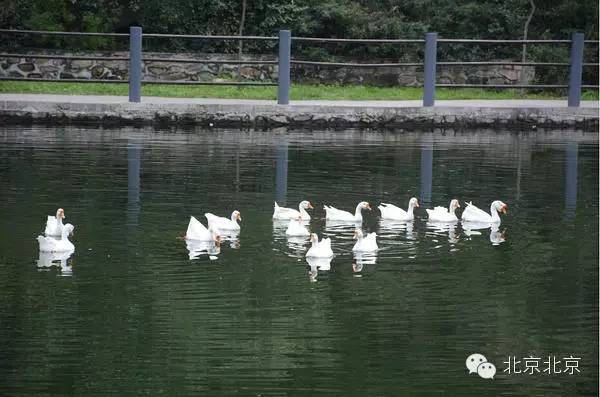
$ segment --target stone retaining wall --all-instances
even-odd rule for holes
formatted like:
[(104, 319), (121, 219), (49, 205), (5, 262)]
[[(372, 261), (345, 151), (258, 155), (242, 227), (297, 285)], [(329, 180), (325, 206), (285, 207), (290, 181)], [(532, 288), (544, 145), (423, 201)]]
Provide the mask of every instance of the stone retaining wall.
[[(0, 58), (0, 77), (22, 77), (52, 79), (103, 79), (128, 80), (128, 61), (40, 59), (26, 57), (24, 58)], [(277, 82), (277, 65), (242, 65), (210, 63), (204, 64), (161, 62), (145, 62), (143, 66), (143, 79), (148, 80), (222, 82), (238, 79), (244, 81)], [(404, 67), (364, 68), (300, 65), (293, 65), (292, 70), (292, 82), (330, 84), (363, 84), (379, 86), (420, 86), (423, 81), (422, 67)], [(491, 66), (438, 66), (438, 82), (448, 84), (519, 84), (522, 77), (526, 84), (532, 83), (535, 76), (535, 69), (530, 67), (495, 65)], [(207, 59), (224, 61), (238, 59), (237, 55), (225, 54), (200, 54), (182, 53), (174, 54), (145, 52), (144, 57)], [(97, 52), (93, 53), (78, 53), (77, 55), (109, 57), (128, 57), (128, 52)], [(276, 60), (272, 56), (264, 55), (258, 56), (243, 56), (243, 60)], [(369, 63), (381, 63), (398, 62), (397, 60), (375, 59)], [(75, 55), (62, 51), (59, 55)], [(39, 51), (45, 54), (59, 54), (53, 53)]]
[(392, 128), (397, 129), (453, 127), (517, 128), (527, 130), (542, 128), (576, 128), (591, 131), (598, 131), (598, 109), (593, 107), (572, 108), (564, 107), (533, 107), (439, 106), (428, 108), (417, 106), (403, 107), (346, 105), (302, 104), (283, 106), (269, 103), (231, 102), (223, 103), (147, 102), (143, 103), (107, 102), (78, 102), (74, 99), (68, 102), (24, 100), (15, 95), (15, 99), (0, 100), (0, 121), (8, 123), (123, 125), (201, 125), (209, 127), (262, 128), (271, 128), (283, 126), (309, 128)]

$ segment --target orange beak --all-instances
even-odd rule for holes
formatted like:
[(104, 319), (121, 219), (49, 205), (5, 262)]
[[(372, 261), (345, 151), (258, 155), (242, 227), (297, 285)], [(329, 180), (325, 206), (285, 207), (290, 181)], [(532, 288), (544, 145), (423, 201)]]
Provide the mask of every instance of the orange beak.
[(418, 202), (416, 202), (415, 205), (415, 207), (419, 208), (420, 206)]
[(505, 203), (501, 208), (501, 212), (504, 214), (507, 214), (507, 211), (508, 207)]
[(310, 209), (314, 209), (314, 208), (310, 202), (308, 204), (308, 208)]
[(239, 214), (238, 213), (237, 218), (239, 221), (242, 221), (241, 215)]
[(372, 208), (368, 202), (366, 206), (366, 207), (368, 210), (372, 210)]

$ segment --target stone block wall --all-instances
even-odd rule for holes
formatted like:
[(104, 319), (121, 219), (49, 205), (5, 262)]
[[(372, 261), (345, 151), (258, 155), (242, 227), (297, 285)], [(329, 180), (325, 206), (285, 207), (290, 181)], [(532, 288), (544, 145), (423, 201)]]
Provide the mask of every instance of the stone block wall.
[[(0, 58), (0, 76), (54, 79), (95, 79), (128, 80), (128, 61), (43, 59), (31, 57), (21, 58)], [(226, 82), (232, 80), (270, 82), (277, 82), (277, 65), (239, 65), (224, 63), (177, 63), (166, 61), (162, 62), (144, 62), (143, 67), (143, 80)], [(360, 68), (331, 66), (292, 65), (292, 81), (302, 83), (325, 84), (362, 84), (378, 86), (420, 86), (423, 82), (423, 73), (421, 67), (406, 67)], [(533, 83), (535, 76), (535, 68), (530, 66), (516, 66), (495, 65), (491, 66), (438, 66), (438, 82), (446, 84), (520, 84), (522, 79), (527, 84)], [(202, 54), (182, 53), (172, 54), (144, 52), (144, 58), (176, 58), (207, 59), (223, 61), (239, 59), (235, 54)], [(128, 57), (128, 52), (95, 52), (76, 55), (107, 57)], [(274, 61), (275, 57), (268, 55), (249, 55), (242, 58), (246, 60)], [(383, 59), (379, 60), (372, 59), (369, 63), (387, 63), (396, 61)], [(75, 54), (61, 51), (60, 55), (73, 55)], [(59, 54), (39, 51), (45, 54)]]

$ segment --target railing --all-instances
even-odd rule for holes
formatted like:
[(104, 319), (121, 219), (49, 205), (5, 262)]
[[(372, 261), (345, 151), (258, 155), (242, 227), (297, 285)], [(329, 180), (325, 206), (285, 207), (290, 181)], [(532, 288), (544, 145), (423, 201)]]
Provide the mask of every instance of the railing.
[[(423, 107), (435, 106), (435, 87), (447, 87), (462, 88), (469, 87), (501, 89), (506, 88), (568, 89), (568, 106), (577, 108), (580, 104), (582, 88), (598, 89), (599, 85), (582, 85), (583, 67), (593, 66), (597, 68), (599, 63), (583, 63), (584, 44), (599, 45), (599, 40), (585, 40), (582, 33), (573, 33), (571, 40), (502, 40), (480, 39), (439, 39), (436, 33), (427, 33), (424, 39), (347, 39), (300, 37), (292, 37), (290, 30), (280, 30), (278, 36), (224, 36), (164, 34), (142, 34), (141, 27), (130, 27), (130, 33), (103, 33), (46, 31), (0, 29), (0, 34), (27, 34), (69, 36), (129, 37), (129, 57), (103, 57), (89, 56), (1, 53), (0, 58), (19, 57), (47, 59), (89, 60), (129, 61), (129, 102), (141, 102), (141, 84), (185, 84), (204, 85), (277, 86), (277, 103), (284, 105), (289, 104), (289, 95), (291, 83), (290, 75), (291, 65), (336, 66), (359, 68), (402, 67), (423, 67), (424, 74), (423, 91)], [(142, 38), (167, 38), (213, 40), (236, 40), (274, 41), (278, 43), (278, 61), (258, 60), (209, 60), (178, 58), (142, 57)], [(425, 48), (423, 63), (370, 63), (326, 62), (291, 59), (291, 42), (327, 43), (392, 44), (424, 44)], [(231, 81), (227, 82), (174, 81), (162, 80), (142, 80), (142, 63), (144, 62), (157, 62), (254, 65), (278, 64), (278, 76), (277, 83)], [(499, 65), (557, 67), (569, 67), (569, 84), (444, 84), (436, 83), (437, 65), (448, 66), (480, 66)], [(544, 44), (571, 45), (569, 62), (513, 62), (501, 61), (437, 62), (437, 48), (438, 44)], [(0, 80), (98, 82), (128, 83), (126, 81), (99, 79), (75, 79), (61, 80), (38, 78), (30, 78), (0, 77)]]

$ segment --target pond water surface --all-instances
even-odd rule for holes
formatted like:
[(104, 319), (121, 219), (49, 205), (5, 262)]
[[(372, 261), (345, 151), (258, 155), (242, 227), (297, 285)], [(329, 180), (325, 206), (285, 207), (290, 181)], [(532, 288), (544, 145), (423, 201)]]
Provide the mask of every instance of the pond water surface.
[[(565, 131), (527, 132), (476, 131), (423, 133), (255, 131), (157, 131), (149, 129), (103, 129), (0, 127), (0, 395), (243, 395), (462, 395), (594, 395), (598, 388), (598, 134)], [(365, 214), (364, 231), (377, 231), (380, 250), (375, 257), (355, 259), (351, 253), (353, 229), (325, 223), (323, 204), (353, 211), (358, 201), (389, 202), (405, 207), (413, 195), (421, 202), (414, 222), (394, 226), (380, 222), (377, 210)], [(274, 202), (295, 208), (302, 199), (313, 202), (311, 230), (332, 239), (335, 258), (329, 263), (308, 264), (304, 257), (308, 243), (286, 240), (284, 230), (270, 220)], [(204, 212), (227, 215), (236, 208), (242, 213), (239, 240), (222, 242), (219, 254), (190, 256), (182, 239), (190, 214), (204, 223)], [(485, 210), (498, 198), (509, 205), (500, 228), (469, 231), (458, 225), (443, 227), (427, 224), (425, 208), (448, 203), (453, 198), (472, 202)], [(39, 254), (36, 238), (44, 229), (45, 219), (64, 207), (67, 221), (75, 225), (75, 254), (60, 262)], [(484, 379), (467, 371), (464, 360), (472, 353), (481, 353), (498, 368), (494, 379)], [(539, 373), (507, 373), (511, 356), (522, 363), (525, 357), (539, 358)], [(544, 373), (548, 357), (559, 361), (555, 372), (565, 368), (565, 357), (578, 358), (578, 372)]]

